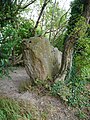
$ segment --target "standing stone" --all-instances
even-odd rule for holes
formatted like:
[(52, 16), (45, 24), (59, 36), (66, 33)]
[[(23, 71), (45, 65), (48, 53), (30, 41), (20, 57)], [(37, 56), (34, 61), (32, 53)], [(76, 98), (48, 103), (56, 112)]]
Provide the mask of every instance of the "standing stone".
[(52, 79), (53, 79), (53, 78), (58, 72), (60, 68), (61, 64), (61, 58), (62, 54), (58, 49), (53, 47), (52, 45), (51, 47), (49, 40), (46, 39), (41, 37), (31, 37), (33, 38), (23, 40), (23, 56), (25, 67), (27, 73), (33, 81), (37, 79), (40, 80), (46, 80), (47, 78)]

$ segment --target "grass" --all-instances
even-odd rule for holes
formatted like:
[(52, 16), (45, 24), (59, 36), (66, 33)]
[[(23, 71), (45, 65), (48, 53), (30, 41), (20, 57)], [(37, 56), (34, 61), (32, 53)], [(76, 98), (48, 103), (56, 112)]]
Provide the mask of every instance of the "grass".
[(23, 107), (19, 104), (20, 103), (16, 101), (8, 98), (3, 97), (5, 98), (0, 98), (0, 120), (32, 120), (32, 117), (31, 113), (30, 113)]
[(46, 120), (47, 115), (45, 111), (42, 111), (41, 114), (40, 114), (38, 109), (36, 105), (31, 103), (30, 101), (17, 101), (13, 99), (4, 97), (1, 97), (0, 100), (0, 120), (40, 120), (38, 119)]

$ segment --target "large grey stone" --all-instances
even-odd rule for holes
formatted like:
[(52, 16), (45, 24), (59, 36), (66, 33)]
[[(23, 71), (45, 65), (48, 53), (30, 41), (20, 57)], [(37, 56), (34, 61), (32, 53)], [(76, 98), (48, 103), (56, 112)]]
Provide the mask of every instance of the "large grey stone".
[(47, 78), (52, 79), (53, 79), (53, 78), (58, 72), (60, 68), (61, 64), (61, 58), (62, 54), (58, 49), (53, 47), (52, 45), (51, 47), (49, 40), (46, 39), (41, 37), (31, 37), (33, 38), (23, 40), (23, 54), (24, 62), (27, 74), (29, 75), (32, 80), (38, 79), (42, 80), (46, 80)]

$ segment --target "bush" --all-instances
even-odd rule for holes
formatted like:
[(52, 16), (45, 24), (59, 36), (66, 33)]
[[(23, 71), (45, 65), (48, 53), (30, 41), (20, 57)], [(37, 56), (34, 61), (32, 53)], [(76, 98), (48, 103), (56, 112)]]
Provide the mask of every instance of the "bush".
[(14, 29), (12, 25), (6, 25), (6, 26), (2, 28), (0, 36), (0, 77), (4, 75), (8, 75), (8, 66), (11, 66), (10, 59), (13, 61), (14, 59), (13, 52), (15, 47), (19, 42), (21, 40), (19, 36), (18, 35), (17, 30), (15, 28)]

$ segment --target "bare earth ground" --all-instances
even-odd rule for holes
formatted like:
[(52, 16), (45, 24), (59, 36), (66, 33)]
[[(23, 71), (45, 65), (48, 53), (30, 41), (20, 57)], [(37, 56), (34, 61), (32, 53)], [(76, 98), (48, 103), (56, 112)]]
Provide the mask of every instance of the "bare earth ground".
[(28, 75), (26, 73), (25, 69), (20, 67), (13, 71), (12, 73), (11, 71), (10, 75), (12, 79), (8, 78), (3, 79), (5, 80), (0, 79), (0, 96), (6, 96), (11, 98), (15, 98), (16, 100), (25, 101), (27, 105), (27, 109), (31, 109), (33, 116), (34, 114), (34, 119), (37, 120), (78, 120), (76, 116), (74, 115), (74, 111), (57, 98), (51, 96), (45, 95), (46, 96), (41, 96), (35, 93), (26, 91), (27, 92), (19, 93), (18, 88), (19, 90), (19, 86), (21, 82), (28, 81), (29, 79)]

